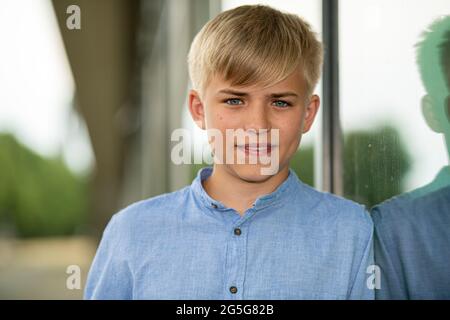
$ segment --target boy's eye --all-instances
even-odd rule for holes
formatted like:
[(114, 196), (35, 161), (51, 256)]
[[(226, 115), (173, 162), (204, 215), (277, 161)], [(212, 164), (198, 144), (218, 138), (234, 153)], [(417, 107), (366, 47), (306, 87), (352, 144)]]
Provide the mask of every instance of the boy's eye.
[(278, 101), (274, 101), (273, 103), (276, 107), (285, 108), (291, 105), (288, 102), (280, 100), (276, 100)]
[(225, 104), (226, 103), (230, 105), (238, 105), (243, 104), (242, 100), (241, 99), (233, 98), (234, 99), (229, 99), (225, 100)]

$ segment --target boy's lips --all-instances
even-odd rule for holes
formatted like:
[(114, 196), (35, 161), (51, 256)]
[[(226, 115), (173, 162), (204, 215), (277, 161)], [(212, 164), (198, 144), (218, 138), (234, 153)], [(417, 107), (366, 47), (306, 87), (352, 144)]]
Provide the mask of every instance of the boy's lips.
[(241, 145), (234, 145), (240, 150), (245, 152), (245, 154), (254, 154), (258, 155), (265, 154), (270, 154), (273, 148), (275, 148), (278, 146), (271, 144), (243, 144)]

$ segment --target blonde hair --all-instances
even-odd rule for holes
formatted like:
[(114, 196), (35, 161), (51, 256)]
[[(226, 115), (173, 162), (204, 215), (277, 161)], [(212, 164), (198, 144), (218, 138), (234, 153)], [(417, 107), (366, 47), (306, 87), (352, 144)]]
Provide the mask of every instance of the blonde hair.
[(296, 15), (284, 13), (265, 5), (245, 5), (221, 13), (204, 25), (192, 42), (188, 57), (189, 73), (193, 88), (203, 93), (205, 86), (214, 75), (220, 75), (233, 86), (243, 86), (257, 84), (269, 86), (283, 80), (298, 68), (302, 69), (306, 84), (306, 95), (311, 94), (320, 77), (323, 55), (322, 45), (317, 39), (309, 24)]

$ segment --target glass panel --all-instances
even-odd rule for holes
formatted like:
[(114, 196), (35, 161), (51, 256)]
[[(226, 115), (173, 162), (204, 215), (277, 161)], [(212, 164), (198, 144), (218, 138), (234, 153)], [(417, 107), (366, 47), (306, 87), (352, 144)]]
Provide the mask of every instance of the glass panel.
[(448, 164), (450, 139), (450, 16), (441, 16), (449, 12), (449, 2), (445, 0), (423, 1), (417, 0), (373, 1), (345, 0), (340, 2), (340, 52), (341, 108), (343, 131), (345, 136), (344, 165), (345, 195), (372, 208), (371, 215), (375, 226), (374, 253), (378, 279), (375, 283), (377, 299), (450, 299), (450, 274), (448, 268), (450, 261), (450, 168)]
[(440, 169), (448, 163), (447, 152), (442, 135), (435, 132), (428, 126), (424, 118), (421, 105), (422, 99), (427, 93), (421, 81), (416, 60), (416, 45), (421, 39), (420, 35), (433, 21), (448, 10), (448, 0), (437, 0), (432, 2), (391, 0), (373, 1), (345, 0), (340, 2), (340, 96), (341, 118), (345, 142), (344, 163), (345, 195), (369, 206), (374, 205), (395, 195), (418, 188), (431, 181)]

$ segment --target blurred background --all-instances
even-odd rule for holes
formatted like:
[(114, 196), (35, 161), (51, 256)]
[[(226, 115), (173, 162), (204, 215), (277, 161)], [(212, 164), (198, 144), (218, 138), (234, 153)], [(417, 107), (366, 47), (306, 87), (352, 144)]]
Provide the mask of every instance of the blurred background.
[[(222, 11), (244, 4), (260, 3), (300, 15), (308, 21), (322, 39), (324, 29), (324, 0), (271, 1), (207, 0), (2, 0), (0, 8), (0, 36), (2, 40), (0, 54), (0, 299), (78, 299), (82, 297), (86, 276), (104, 227), (114, 213), (133, 202), (189, 185), (202, 165), (176, 165), (171, 160), (171, 132), (180, 127), (192, 132), (192, 145), (206, 145), (206, 136), (191, 120), (185, 103), (189, 86), (186, 57), (192, 39), (204, 23)], [(432, 181), (439, 170), (448, 164), (447, 152), (442, 136), (430, 130), (423, 119), (420, 104), (425, 91), (416, 66), (415, 47), (421, 34), (434, 19), (449, 13), (448, 0), (341, 0), (334, 15), (338, 17), (338, 32), (333, 33), (338, 40), (338, 100), (340, 152), (339, 188), (329, 190), (323, 182), (323, 165), (328, 161), (324, 137), (323, 112), (331, 107), (325, 104), (312, 131), (305, 136), (291, 166), (303, 181), (321, 190), (334, 192), (370, 207), (394, 196), (420, 187)], [(66, 286), (69, 265), (78, 265), (81, 271), (81, 289), (71, 289)], [(78, 5), (81, 29), (70, 29), (68, 23), (73, 13), (67, 9), (72, 5)], [(321, 96), (324, 88), (322, 81), (315, 91)]]

